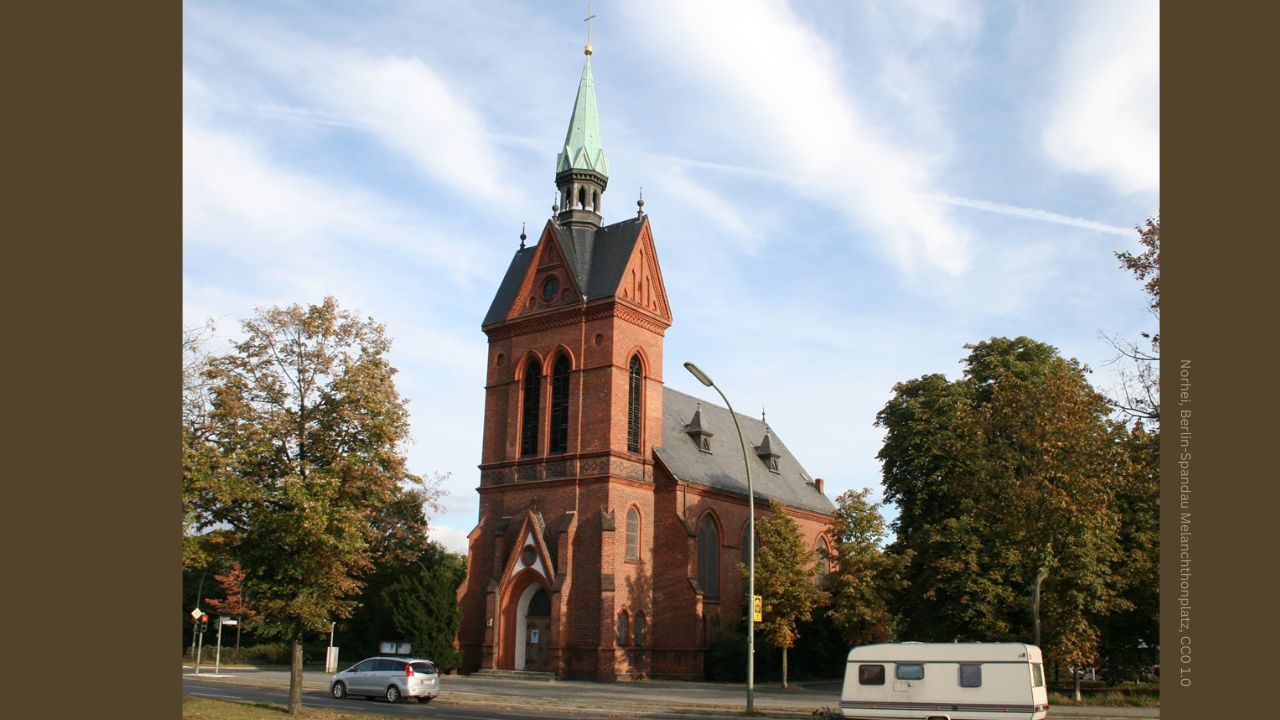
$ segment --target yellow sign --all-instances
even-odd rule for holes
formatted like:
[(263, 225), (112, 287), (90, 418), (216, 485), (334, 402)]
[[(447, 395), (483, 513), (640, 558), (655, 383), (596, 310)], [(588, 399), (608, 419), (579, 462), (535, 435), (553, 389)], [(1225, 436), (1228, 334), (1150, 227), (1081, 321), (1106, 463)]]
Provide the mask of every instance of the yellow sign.
[(762, 622), (763, 616), (763, 597), (755, 594), (753, 605), (753, 620), (756, 622)]

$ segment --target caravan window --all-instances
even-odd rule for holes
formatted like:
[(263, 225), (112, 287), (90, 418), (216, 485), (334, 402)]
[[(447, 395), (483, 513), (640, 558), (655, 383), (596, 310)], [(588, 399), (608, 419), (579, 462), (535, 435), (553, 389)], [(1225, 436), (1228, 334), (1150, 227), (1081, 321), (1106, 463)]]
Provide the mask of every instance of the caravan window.
[(859, 666), (859, 685), (885, 685), (885, 670), (884, 665), (876, 664), (864, 664)]
[(920, 680), (924, 678), (924, 669), (923, 664), (914, 663), (908, 664), (898, 664), (896, 667), (896, 678), (900, 680)]
[(1032, 664), (1033, 676), (1033, 687), (1040, 687), (1044, 686), (1044, 679), (1042, 665), (1039, 663)]
[(981, 687), (982, 683), (982, 665), (979, 663), (961, 663), (959, 666), (959, 683), (961, 687)]

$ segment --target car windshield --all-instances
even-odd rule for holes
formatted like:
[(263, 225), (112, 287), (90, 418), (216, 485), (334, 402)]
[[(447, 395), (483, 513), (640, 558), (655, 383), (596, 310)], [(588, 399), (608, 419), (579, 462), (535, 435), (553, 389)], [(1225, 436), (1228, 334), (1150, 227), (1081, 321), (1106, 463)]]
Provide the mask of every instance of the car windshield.
[(432, 674), (436, 674), (437, 672), (436, 666), (432, 663), (428, 661), (420, 661), (412, 663), (412, 668), (415, 673)]

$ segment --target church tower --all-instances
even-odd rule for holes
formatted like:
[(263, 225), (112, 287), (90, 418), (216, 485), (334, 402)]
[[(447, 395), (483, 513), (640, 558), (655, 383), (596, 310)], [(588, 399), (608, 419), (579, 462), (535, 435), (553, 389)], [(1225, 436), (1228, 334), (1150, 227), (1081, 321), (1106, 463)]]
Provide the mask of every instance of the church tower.
[(635, 639), (616, 636), (620, 613), (627, 617), (627, 633), (643, 633), (645, 612), (651, 616), (654, 521), (654, 448), (662, 444), (663, 336), (672, 319), (648, 219), (642, 210), (626, 220), (605, 225), (601, 207), (610, 171), (603, 147), (589, 44), (567, 132), (555, 166), (556, 203), (535, 244), (526, 247), (524, 234), (482, 324), (488, 346), (478, 523), (469, 536), (467, 579), (458, 594), (464, 618), (459, 636), (465, 673), (479, 669), (545, 671), (568, 677), (608, 679), (642, 673), (625, 655)]

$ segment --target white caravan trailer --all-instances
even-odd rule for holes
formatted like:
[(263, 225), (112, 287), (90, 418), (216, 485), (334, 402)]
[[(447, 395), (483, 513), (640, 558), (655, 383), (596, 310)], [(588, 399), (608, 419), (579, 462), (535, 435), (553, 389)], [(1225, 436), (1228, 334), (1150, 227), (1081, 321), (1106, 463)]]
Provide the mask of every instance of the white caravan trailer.
[(1041, 650), (1036, 646), (1017, 643), (907, 643), (860, 645), (849, 652), (840, 705), (843, 717), (860, 719), (885, 718), (931, 720), (1042, 720), (1049, 713)]

